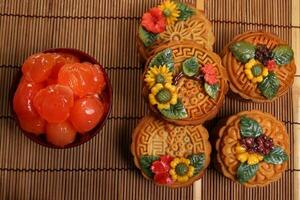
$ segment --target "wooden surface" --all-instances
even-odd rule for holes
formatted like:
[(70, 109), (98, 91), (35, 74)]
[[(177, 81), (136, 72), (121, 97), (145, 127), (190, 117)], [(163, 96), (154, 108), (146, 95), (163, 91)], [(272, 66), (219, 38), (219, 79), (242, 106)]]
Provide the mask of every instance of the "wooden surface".
[[(292, 152), (288, 170), (284, 174), (281, 180), (264, 188), (247, 189), (226, 179), (210, 166), (204, 178), (190, 187), (175, 190), (155, 186), (151, 181), (145, 180), (134, 166), (130, 151), (131, 133), (140, 118), (148, 113), (147, 107), (141, 96), (140, 76), (143, 68), (139, 63), (134, 37), (139, 20), (143, 12), (152, 6), (158, 4), (159, 0), (113, 0), (109, 1), (89, 0), (0, 0), (0, 189), (0, 199), (139, 199), (167, 199), (240, 200), (294, 199), (298, 178), (294, 175), (299, 175), (299, 156), (294, 152), (299, 152), (299, 95), (299, 70), (295, 83), (293, 97), (291, 91), (285, 96), (270, 104), (258, 104), (243, 102), (227, 97), (226, 102), (216, 119), (206, 125), (210, 130), (220, 118), (244, 110), (255, 108), (271, 113), (284, 122), (291, 137), (291, 146)], [(79, 147), (66, 150), (53, 150), (42, 147), (30, 141), (22, 135), (12, 116), (9, 92), (12, 82), (24, 59), (32, 53), (55, 47), (68, 47), (81, 49), (97, 58), (105, 67), (112, 81), (114, 92), (114, 99), (112, 113), (103, 131), (89, 142)], [(216, 38), (215, 50), (218, 54), (223, 46), (237, 34), (249, 30), (267, 30), (275, 33), (293, 45), (299, 68), (299, 29), (300, 25), (299, 14), (300, 9), (298, 0), (275, 0), (270, 3), (264, 0), (207, 0), (204, 5), (200, 4), (212, 22)], [(204, 0), (186, 0), (193, 5)]]

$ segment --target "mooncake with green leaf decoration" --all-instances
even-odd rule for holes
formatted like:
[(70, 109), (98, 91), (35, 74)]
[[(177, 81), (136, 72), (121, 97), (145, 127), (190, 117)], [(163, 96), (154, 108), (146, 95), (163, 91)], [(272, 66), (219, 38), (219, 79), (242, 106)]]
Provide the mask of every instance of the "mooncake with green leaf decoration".
[(228, 88), (227, 81), (227, 75), (225, 69), (221, 64), (221, 59), (214, 53), (199, 45), (189, 42), (172, 42), (167, 45), (163, 45), (159, 47), (152, 57), (148, 58), (143, 76), (144, 83), (143, 94), (151, 109), (158, 116), (170, 122), (180, 125), (200, 124), (215, 117), (223, 104)]
[(176, 1), (165, 0), (161, 4), (155, 7), (151, 8), (143, 14), (138, 29), (137, 39), (138, 49), (141, 56), (143, 60), (147, 60), (153, 53), (158, 46), (167, 44), (173, 41), (193, 41), (197, 44), (202, 45), (211, 50), (215, 40), (214, 33), (213, 35), (211, 22), (206, 18), (204, 12), (199, 11), (194, 7), (188, 4)]
[(201, 125), (196, 125), (182, 126), (174, 125), (165, 121), (150, 115), (148, 115), (141, 119), (141, 120), (135, 129), (133, 135), (131, 149), (134, 159), (135, 164), (141, 171), (144, 177), (153, 181), (155, 184), (175, 188), (188, 186), (202, 177), (210, 162), (211, 146), (208, 140), (208, 131)]
[(218, 169), (225, 176), (248, 187), (265, 186), (281, 178), (282, 175), (287, 168), (289, 157), (289, 137), (283, 123), (270, 114), (255, 110), (250, 111), (244, 111), (234, 115), (220, 122), (215, 130), (217, 137), (215, 146), (216, 148), (216, 165)]
[(235, 37), (224, 49), (222, 54), (223, 58), (222, 61), (227, 70), (231, 90), (242, 98), (256, 102), (268, 102), (272, 101), (286, 93), (293, 83), (296, 70), (294, 58), (294, 53), (291, 47), (285, 42), (273, 34), (260, 31), (258, 32), (246, 32)]

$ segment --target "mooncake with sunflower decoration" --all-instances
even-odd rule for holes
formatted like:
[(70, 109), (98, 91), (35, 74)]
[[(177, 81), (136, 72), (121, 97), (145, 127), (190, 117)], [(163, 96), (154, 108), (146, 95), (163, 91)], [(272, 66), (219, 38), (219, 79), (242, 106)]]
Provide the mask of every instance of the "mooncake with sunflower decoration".
[(184, 125), (199, 124), (211, 119), (216, 115), (223, 104), (225, 95), (228, 89), (227, 81), (227, 77), (225, 69), (221, 64), (221, 59), (214, 53), (199, 45), (189, 42), (173, 42), (166, 45), (159, 46), (153, 56), (148, 59), (144, 73), (144, 81), (143, 94), (148, 102), (152, 111), (162, 118), (178, 125)]
[(224, 175), (232, 180), (240, 183), (247, 187), (264, 186), (280, 179), (284, 171), (287, 169), (289, 156), (289, 138), (286, 130), (284, 124), (270, 114), (261, 112), (262, 111), (251, 110), (253, 111), (244, 111), (230, 117), (226, 120), (224, 120), (218, 125), (216, 130), (217, 136), (216, 147), (217, 155), (216, 159), (217, 167)]
[(273, 34), (260, 31), (258, 32), (247, 32), (237, 36), (226, 46), (223, 52), (223, 64), (227, 70), (230, 83), (230, 87), (233, 92), (239, 94), (242, 98), (256, 102), (269, 102), (285, 94), (293, 83), (296, 68), (294, 58), (294, 53), (291, 47), (285, 42)]
[(142, 172), (143, 176), (154, 181), (157, 185), (163, 185), (174, 188), (188, 186), (203, 176), (205, 170), (209, 164), (210, 160), (211, 146), (208, 140), (208, 131), (201, 125), (177, 126), (150, 115), (141, 119), (141, 120), (135, 129), (133, 135), (131, 149), (134, 159), (135, 164)]
[(191, 6), (187, 4), (175, 1), (166, 0), (156, 7), (150, 9), (143, 14), (138, 30), (138, 48), (142, 58), (145, 60), (151, 56), (156, 48), (161, 45), (166, 44), (172, 41), (184, 41), (186, 40), (193, 41), (198, 44), (206, 46), (207, 48), (211, 50), (215, 40), (214, 36), (212, 32), (212, 26), (210, 22), (205, 17), (204, 13)]

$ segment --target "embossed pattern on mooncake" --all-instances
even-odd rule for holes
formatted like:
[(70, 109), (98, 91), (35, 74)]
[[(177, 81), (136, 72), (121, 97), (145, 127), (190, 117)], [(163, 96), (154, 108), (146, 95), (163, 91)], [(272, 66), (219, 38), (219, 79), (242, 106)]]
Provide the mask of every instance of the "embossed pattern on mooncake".
[[(156, 106), (149, 104), (151, 109), (161, 117), (170, 122), (180, 125), (199, 124), (211, 119), (217, 114), (223, 104), (225, 96), (228, 90), (227, 78), (227, 74), (224, 67), (221, 64), (221, 60), (218, 55), (200, 46), (190, 42), (173, 42), (167, 45), (163, 45), (158, 48), (153, 57), (149, 58), (146, 64), (146, 68), (144, 73), (144, 77), (150, 67), (149, 67), (154, 57), (169, 48), (173, 54), (173, 58), (174, 68), (172, 73), (173, 77), (173, 82), (176, 88), (178, 99), (180, 99), (187, 113), (187, 117), (180, 119), (170, 119), (160, 113)], [(199, 71), (207, 65), (211, 66), (211, 70), (215, 72), (218, 88), (215, 98), (212, 98), (207, 92), (204, 87), (206, 83), (202, 74), (200, 71), (198, 76), (202, 76), (202, 78), (198, 79), (194, 77), (189, 77), (182, 74), (183, 63), (189, 58), (195, 58), (199, 64)], [(144, 82), (143, 94), (147, 100), (150, 92), (147, 86)]]
[(180, 187), (187, 186), (191, 184), (196, 180), (201, 178), (204, 172), (210, 161), (211, 146), (208, 140), (208, 133), (206, 129), (201, 125), (193, 126), (177, 126), (169, 123), (163, 120), (161, 120), (153, 116), (145, 116), (139, 123), (135, 130), (133, 135), (133, 139), (131, 147), (132, 154), (134, 155), (134, 159), (136, 166), (142, 170), (144, 176), (151, 179), (147, 173), (143, 171), (143, 164), (140, 158), (147, 156), (157, 157), (162, 156), (167, 156), (173, 158), (190, 158), (191, 155), (197, 155), (201, 154), (204, 159), (202, 168), (196, 173), (188, 180), (184, 182), (174, 182), (166, 185), (170, 187)]
[(196, 13), (186, 20), (184, 21), (179, 21), (173, 25), (167, 26), (165, 31), (159, 34), (158, 38), (150, 47), (145, 47), (142, 41), (138, 37), (137, 39), (138, 45), (138, 49), (143, 59), (145, 60), (152, 56), (156, 50), (159, 46), (167, 44), (174, 41), (192, 41), (200, 45), (205, 46), (208, 50), (212, 50), (212, 47), (215, 41), (215, 37), (212, 31), (212, 23), (208, 20), (203, 12), (197, 10)]

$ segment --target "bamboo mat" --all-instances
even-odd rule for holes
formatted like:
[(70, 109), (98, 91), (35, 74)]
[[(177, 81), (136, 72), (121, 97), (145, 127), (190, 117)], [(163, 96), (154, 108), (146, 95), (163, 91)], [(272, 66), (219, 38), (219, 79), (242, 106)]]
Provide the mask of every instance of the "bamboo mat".
[[(157, 4), (160, 0), (112, 0), (108, 1), (90, 0), (0, 0), (0, 199), (148, 199), (224, 199), (228, 200), (251, 199), (294, 199), (294, 190), (297, 186), (295, 175), (300, 169), (298, 162), (299, 158), (294, 155), (294, 146), (299, 150), (299, 136), (293, 131), (300, 130), (298, 112), (298, 97), (300, 85), (300, 73), (296, 78), (293, 97), (291, 90), (286, 96), (270, 104), (259, 104), (240, 102), (227, 96), (225, 105), (215, 120), (206, 126), (210, 129), (217, 120), (224, 116), (244, 110), (255, 108), (271, 113), (284, 122), (290, 134), (292, 153), (288, 169), (281, 180), (265, 188), (247, 189), (226, 179), (210, 167), (204, 178), (190, 187), (179, 189), (171, 189), (156, 186), (142, 177), (139, 171), (134, 166), (132, 157), (130, 153), (131, 133), (140, 118), (149, 112), (141, 96), (141, 84), (140, 77), (143, 67), (139, 63), (134, 37), (140, 17), (145, 10)], [(14, 78), (24, 59), (32, 53), (55, 47), (67, 47), (80, 49), (96, 57), (105, 67), (112, 81), (114, 99), (112, 112), (103, 131), (89, 142), (76, 148), (64, 150), (53, 150), (35, 144), (22, 135), (13, 118), (9, 92)], [(299, 12), (300, 8), (298, 0), (276, 0), (272, 1), (256, 0), (210, 0), (205, 2), (197, 0), (197, 6), (205, 8), (208, 18), (212, 21), (216, 38), (215, 51), (219, 53), (223, 46), (237, 34), (247, 30), (267, 30), (275, 33), (292, 44), (297, 56), (299, 55), (300, 21)], [(196, 0), (186, 0), (186, 2), (196, 5)], [(292, 17), (292, 13), (297, 13), (297, 17)]]

